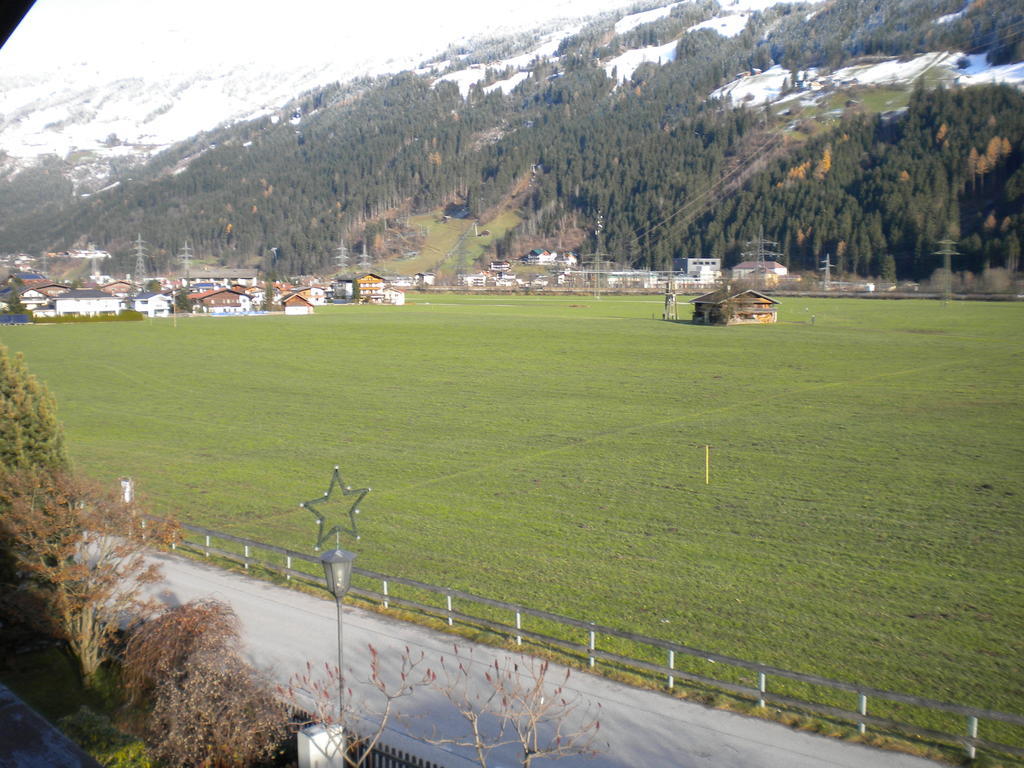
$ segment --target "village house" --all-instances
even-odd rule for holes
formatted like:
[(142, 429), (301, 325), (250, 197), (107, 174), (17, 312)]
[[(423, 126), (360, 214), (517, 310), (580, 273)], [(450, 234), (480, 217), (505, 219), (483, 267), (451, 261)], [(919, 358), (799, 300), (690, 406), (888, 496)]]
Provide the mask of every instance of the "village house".
[(367, 273), (355, 279), (355, 283), (358, 291), (358, 299), (360, 303), (381, 303), (383, 299), (383, 292), (386, 286), (386, 282), (383, 277), (374, 273)]
[(744, 261), (734, 266), (731, 272), (733, 279), (763, 279), (768, 283), (774, 284), (781, 277), (788, 275), (788, 267), (776, 261)]
[(129, 281), (119, 280), (96, 286), (97, 289), (111, 296), (122, 298), (128, 297), (133, 292), (133, 285)]
[(204, 312), (215, 314), (244, 314), (250, 312), (252, 308), (252, 302), (249, 296), (244, 293), (227, 288), (220, 288), (196, 294), (189, 294), (188, 298), (193, 307), (193, 311)]
[(521, 262), (525, 264), (536, 265), (549, 265), (555, 263), (558, 254), (546, 249), (537, 248), (532, 250), (521, 258)]
[(259, 281), (257, 268), (249, 268), (213, 267), (203, 265), (190, 270), (188, 275), (180, 278), (181, 286), (195, 290), (202, 288), (227, 287), (234, 285), (249, 287), (257, 285)]
[(122, 298), (110, 295), (102, 291), (94, 289), (83, 289), (79, 290), (70, 290), (58, 296), (53, 299), (54, 311), (57, 316), (84, 316), (117, 315), (124, 307), (124, 303)]
[(314, 313), (314, 304), (308, 297), (299, 292), (292, 292), (282, 297), (281, 302), (285, 315), (305, 315)]
[(401, 306), (405, 304), (405, 291), (389, 286), (383, 290), (381, 303), (397, 306)]
[(471, 288), (485, 288), (490, 277), (489, 273), (481, 271), (481, 272), (466, 274), (459, 274), (458, 279), (459, 285)]
[(169, 295), (161, 293), (143, 292), (135, 296), (132, 300), (132, 308), (136, 311), (145, 314), (150, 317), (168, 317), (172, 313), (173, 305), (173, 298)]
[(313, 285), (311, 286), (297, 288), (293, 291), (299, 294), (311, 302), (311, 304), (317, 306), (326, 304), (326, 290), (322, 287)]
[(245, 288), (243, 291), (250, 299), (253, 307), (263, 307), (265, 301), (266, 293), (263, 287), (256, 285)]
[(424, 273), (416, 273), (413, 277), (416, 284), (422, 286), (434, 286), (436, 278), (434, 273), (428, 272)]
[(506, 260), (490, 262), (489, 271), (493, 273), (498, 277), (504, 277), (513, 270), (510, 262)]
[(690, 300), (694, 307), (692, 322), (702, 324), (734, 325), (739, 324), (768, 324), (777, 322), (777, 301), (755, 290), (741, 290), (737, 291), (727, 287), (711, 292)]

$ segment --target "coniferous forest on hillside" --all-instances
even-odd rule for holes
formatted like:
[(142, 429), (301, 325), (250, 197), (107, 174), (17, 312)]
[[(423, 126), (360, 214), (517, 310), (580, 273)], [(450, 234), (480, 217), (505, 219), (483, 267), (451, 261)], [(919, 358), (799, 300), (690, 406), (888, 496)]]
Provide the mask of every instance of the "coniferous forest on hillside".
[[(915, 82), (905, 110), (868, 110), (865, 89), (850, 91), (844, 108), (812, 119), (708, 99), (709, 93), (741, 72), (780, 64), (794, 71), (841, 66), (870, 56), (906, 56), (930, 50), (985, 51), (993, 64), (1024, 59), (1024, 0), (978, 2), (949, 23), (935, 24), (936, 17), (962, 10), (961, 0), (836, 1), (819, 7), (781, 6), (754, 15), (745, 31), (731, 39), (708, 30), (679, 34), (715, 11), (713, 1), (678, 5), (668, 17), (616, 36), (612, 20), (598, 19), (561, 43), (558, 62), (536, 61), (529, 78), (507, 96), (483, 87), (513, 74), (496, 68), (464, 98), (454, 83), (408, 73), (335, 85), (301, 96), (277, 116), (218, 129), (157, 155), (147, 166), (125, 169), (117, 186), (89, 196), (75, 195), (60, 158), (0, 181), (0, 251), (59, 251), (92, 243), (112, 251), (125, 269), (132, 264), (131, 241), (141, 232), (157, 270), (177, 270), (176, 257), (186, 240), (200, 257), (226, 264), (258, 265), (271, 274), (305, 274), (329, 270), (338, 243), (377, 250), (408, 216), (453, 204), (484, 221), (510, 206), (522, 221), (494, 245), (493, 257), (516, 257), (525, 242), (558, 237), (585, 254), (600, 254), (622, 265), (665, 270), (679, 257), (721, 257), (726, 265), (739, 262), (749, 241), (762, 236), (779, 244), (780, 260), (795, 270), (812, 270), (828, 257), (840, 272), (887, 279), (928, 277), (939, 265), (939, 242), (950, 239), (959, 253), (956, 270), (1020, 266), (1020, 228), (1024, 211), (1024, 96), (1012, 86), (947, 87)], [(628, 81), (618, 83), (600, 64), (618, 51), (678, 39), (674, 63), (641, 65)]]

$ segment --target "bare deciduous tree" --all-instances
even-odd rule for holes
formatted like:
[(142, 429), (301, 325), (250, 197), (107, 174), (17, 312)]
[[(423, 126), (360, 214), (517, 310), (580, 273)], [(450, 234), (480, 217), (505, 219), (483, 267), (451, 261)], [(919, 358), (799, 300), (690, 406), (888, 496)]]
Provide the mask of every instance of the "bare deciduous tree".
[(592, 756), (606, 746), (598, 742), (600, 725), (589, 704), (582, 701), (578, 693), (566, 690), (570, 675), (568, 668), (558, 681), (549, 681), (550, 666), (549, 661), (530, 657), (508, 657), (488, 663), (482, 684), (471, 670), (474, 664), (472, 651), (464, 655), (456, 645), (452, 659), (441, 658), (441, 672), (436, 685), (447, 697), (469, 726), (469, 736), (461, 738), (446, 737), (431, 739), (432, 743), (452, 745), (472, 749), (481, 768), (487, 768), (492, 751), (513, 745), (519, 750), (522, 768), (528, 768), (538, 759), (552, 760), (572, 756)]
[[(297, 709), (311, 716), (298, 727), (316, 724), (322, 725), (330, 741), (331, 755), (342, 754), (346, 765), (357, 768), (365, 764), (380, 741), (390, 721), (395, 715), (398, 701), (411, 696), (419, 689), (432, 685), (436, 680), (436, 674), (423, 667), (424, 653), (414, 654), (407, 646), (395, 664), (386, 673), (379, 652), (369, 644), (370, 663), (367, 677), (361, 681), (376, 693), (378, 701), (366, 707), (355, 704), (352, 689), (345, 686), (345, 680), (337, 666), (325, 665), (321, 674), (317, 674), (309, 663), (305, 674), (293, 677), (288, 686), (279, 688), (279, 693)], [(345, 696), (339, 700), (343, 690)]]
[(152, 704), (144, 726), (144, 737), (153, 755), (169, 764), (196, 766), (245, 766), (270, 757), (285, 735), (285, 708), (276, 701), (272, 688), (258, 677), (250, 665), (241, 657), (238, 620), (231, 608), (217, 599), (194, 601), (170, 609), (146, 623), (133, 633), (126, 647), (123, 674), (134, 702)]
[(159, 569), (143, 560), (143, 549), (149, 543), (168, 540), (173, 534), (173, 527), (150, 523), (133, 507), (124, 503), (115, 493), (85, 479), (63, 471), (24, 470), (5, 474), (0, 483), (0, 535), (20, 574), (20, 588), (8, 596), (6, 602), (36, 623), (39, 629), (64, 639), (79, 664), (84, 681), (90, 685), (103, 662), (109, 657), (115, 636), (123, 624), (140, 620), (152, 606), (140, 596), (142, 585), (157, 580)]

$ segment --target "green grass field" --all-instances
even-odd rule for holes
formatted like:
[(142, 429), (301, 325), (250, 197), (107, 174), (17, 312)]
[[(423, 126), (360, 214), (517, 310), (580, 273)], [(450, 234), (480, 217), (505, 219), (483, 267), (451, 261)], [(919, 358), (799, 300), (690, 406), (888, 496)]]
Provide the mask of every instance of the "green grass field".
[[(130, 474), (157, 512), (310, 552), (314, 544), (315, 521), (298, 503), (322, 495), (336, 463), (350, 484), (375, 488), (362, 505), (361, 542), (344, 541), (363, 566), (797, 670), (1009, 712), (1024, 712), (1024, 437), (1024, 304), (783, 299), (779, 325), (760, 327), (707, 328), (659, 321), (659, 297), (416, 297), (406, 307), (328, 307), (311, 317), (200, 318), (111, 324), (1, 329), (0, 342), (19, 351), (55, 394), (76, 466), (109, 483)], [(711, 444), (711, 483), (704, 478), (704, 445)]]

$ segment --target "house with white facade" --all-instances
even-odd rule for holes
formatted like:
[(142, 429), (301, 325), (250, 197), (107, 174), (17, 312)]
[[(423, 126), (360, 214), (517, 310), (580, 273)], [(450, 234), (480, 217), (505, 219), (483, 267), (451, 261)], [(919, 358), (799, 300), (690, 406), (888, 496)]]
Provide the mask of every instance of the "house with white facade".
[(293, 292), (282, 297), (281, 302), (285, 315), (305, 315), (314, 313), (314, 303), (306, 296), (300, 292)]
[(695, 278), (697, 284), (709, 284), (721, 279), (721, 259), (717, 258), (685, 258), (681, 260), (681, 271), (688, 277)]
[(93, 289), (81, 289), (68, 291), (52, 299), (56, 316), (83, 316), (116, 315), (125, 307), (122, 299), (99, 290)]
[(389, 286), (383, 290), (382, 299), (382, 303), (397, 306), (405, 305), (405, 291)]
[(532, 250), (521, 258), (522, 263), (534, 265), (549, 265), (555, 263), (558, 254), (549, 250), (540, 248)]
[(732, 269), (732, 275), (735, 279), (750, 277), (758, 277), (762, 275), (768, 277), (773, 276), (776, 278), (788, 275), (788, 268), (784, 265), (775, 261), (745, 261), (735, 265)]
[(226, 288), (212, 290), (197, 294), (190, 294), (188, 297), (193, 307), (193, 311), (206, 312), (212, 314), (246, 314), (252, 310), (252, 299), (244, 293)]
[(167, 317), (171, 315), (173, 304), (173, 298), (169, 295), (161, 293), (143, 292), (135, 296), (132, 300), (132, 308), (136, 311), (145, 314), (150, 317)]
[(459, 284), (466, 287), (477, 288), (481, 288), (486, 287), (489, 276), (488, 272), (477, 272), (475, 273), (459, 275)]

